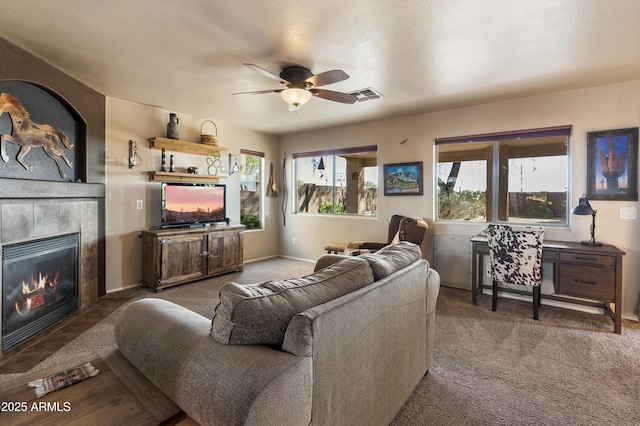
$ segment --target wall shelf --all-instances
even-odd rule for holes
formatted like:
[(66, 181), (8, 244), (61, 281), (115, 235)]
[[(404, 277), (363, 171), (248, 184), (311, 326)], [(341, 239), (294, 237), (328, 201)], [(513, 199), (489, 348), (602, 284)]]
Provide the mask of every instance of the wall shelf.
[(227, 150), (227, 148), (192, 142), (171, 139), (160, 137), (154, 137), (148, 139), (151, 149), (160, 149), (164, 148), (169, 151), (179, 152), (193, 154), (211, 156), (213, 153)]
[(149, 172), (149, 180), (152, 182), (167, 182), (178, 183), (182, 182), (187, 183), (219, 183), (221, 178), (225, 178), (228, 176), (216, 176), (192, 174), (172, 172), (153, 171), (155, 172)]

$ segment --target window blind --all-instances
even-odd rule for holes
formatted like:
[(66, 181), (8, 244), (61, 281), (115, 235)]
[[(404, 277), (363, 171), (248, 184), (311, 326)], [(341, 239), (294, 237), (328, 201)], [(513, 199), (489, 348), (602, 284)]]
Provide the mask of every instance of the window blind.
[(265, 157), (265, 154), (262, 152), (245, 149), (241, 149), (240, 152), (241, 154), (250, 155), (263, 158)]
[(301, 158), (332, 155), (351, 154), (365, 152), (377, 152), (377, 145), (373, 145), (367, 146), (334, 149), (315, 151), (309, 152), (295, 153), (291, 154), (294, 159)]
[(516, 139), (520, 139), (537, 138), (559, 136), (571, 136), (572, 125), (564, 125), (562, 126), (512, 131), (501, 132), (482, 134), (442, 138), (435, 138), (435, 144), (437, 145), (463, 143), (496, 141)]

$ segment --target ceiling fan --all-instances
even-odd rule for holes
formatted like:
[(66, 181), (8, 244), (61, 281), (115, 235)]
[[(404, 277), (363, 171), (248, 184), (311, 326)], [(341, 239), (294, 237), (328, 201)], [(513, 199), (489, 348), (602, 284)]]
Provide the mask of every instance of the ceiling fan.
[(244, 63), (244, 65), (271, 79), (278, 81), (285, 86), (285, 88), (247, 92), (235, 93), (232, 95), (246, 95), (272, 93), (280, 93), (281, 97), (290, 105), (289, 110), (296, 110), (309, 101), (313, 96), (333, 101), (350, 104), (355, 103), (357, 99), (355, 95), (323, 89), (317, 89), (316, 87), (327, 85), (348, 79), (349, 75), (342, 70), (333, 70), (314, 75), (309, 69), (301, 66), (290, 66), (283, 68), (278, 76), (254, 64)]

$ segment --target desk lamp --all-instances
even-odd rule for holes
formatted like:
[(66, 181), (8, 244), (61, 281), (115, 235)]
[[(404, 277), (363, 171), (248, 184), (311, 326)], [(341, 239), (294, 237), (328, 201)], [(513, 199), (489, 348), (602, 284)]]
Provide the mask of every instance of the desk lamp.
[(590, 240), (581, 242), (582, 245), (597, 247), (602, 246), (602, 243), (596, 242), (594, 234), (595, 228), (595, 220), (596, 212), (591, 206), (585, 193), (579, 199), (578, 205), (573, 208), (572, 213), (578, 215), (592, 215), (592, 223), (590, 228), (590, 232), (591, 236)]

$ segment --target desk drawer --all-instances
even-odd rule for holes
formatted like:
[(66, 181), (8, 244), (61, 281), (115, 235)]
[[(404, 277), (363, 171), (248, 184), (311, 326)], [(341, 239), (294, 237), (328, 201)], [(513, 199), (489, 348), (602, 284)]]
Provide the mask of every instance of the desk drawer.
[(615, 271), (610, 269), (604, 269), (600, 267), (560, 264), (558, 272), (559, 276), (558, 293), (597, 300), (607, 301), (615, 299)]
[(595, 254), (583, 253), (561, 252), (560, 255), (560, 261), (570, 263), (577, 263), (592, 266), (609, 267), (614, 268), (615, 266), (616, 260), (615, 256), (599, 255)]

